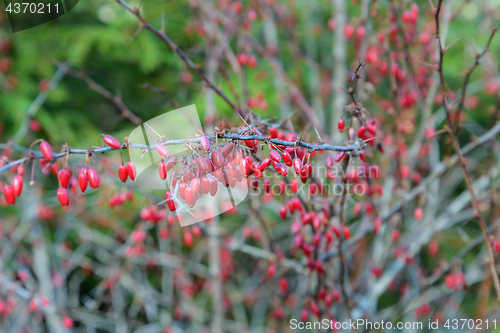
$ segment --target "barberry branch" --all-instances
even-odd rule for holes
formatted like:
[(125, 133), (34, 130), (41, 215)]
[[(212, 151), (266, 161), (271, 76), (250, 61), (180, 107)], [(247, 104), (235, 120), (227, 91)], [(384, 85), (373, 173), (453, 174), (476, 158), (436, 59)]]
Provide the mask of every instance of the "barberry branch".
[[(471, 203), (475, 211), (475, 214), (483, 236), (488, 253), (491, 275), (497, 296), (497, 300), (500, 304), (500, 281), (496, 267), (494, 254), (490, 239), (490, 235), (487, 229), (487, 226), (481, 213), (471, 179), (467, 169), (466, 161), (463, 155), (459, 144), (453, 129), (453, 122), (451, 118), (451, 108), (448, 102), (446, 87), (443, 71), (443, 61), (446, 50), (442, 45), (439, 31), (439, 16), (442, 6), (443, 0), (439, 0), (437, 7), (434, 10), (435, 17), (436, 37), (438, 42), (439, 56), (438, 71), (439, 73), (441, 89), (443, 94), (443, 101), (446, 113), (451, 141), (458, 158), (459, 164), (461, 168), (466, 185), (471, 197)], [(493, 37), (496, 30), (495, 28), (490, 37), (488, 45)], [(465, 89), (463, 89), (463, 94), (465, 94)], [(479, 60), (476, 56), (476, 62)]]
[[(459, 156), (456, 154), (444, 161), (436, 165), (427, 178), (421, 181), (419, 185), (415, 187), (403, 196), (401, 200), (392, 205), (392, 207), (382, 212), (380, 215), (383, 221), (387, 221), (391, 217), (407, 205), (419, 195), (423, 192), (444, 173), (452, 168), (459, 162)], [(463, 147), (462, 154), (466, 155), (472, 152), (476, 148), (485, 143), (495, 139), (495, 138), (500, 132), (500, 124), (497, 124), (489, 131), (474, 141)], [(346, 243), (344, 247), (346, 248), (356, 243), (369, 233), (372, 229), (366, 229), (360, 232)], [(337, 249), (332, 249), (324, 255), (323, 260), (325, 261), (334, 256), (339, 254)]]
[(244, 117), (246, 113), (242, 110), (229, 99), (224, 92), (215, 85), (205, 74), (201, 66), (194, 63), (172, 40), (167, 36), (163, 30), (158, 30), (151, 26), (143, 17), (140, 13), (138, 8), (134, 8), (129, 5), (126, 1), (122, 0), (115, 0), (122, 6), (138, 18), (142, 27), (147, 29), (160, 38), (171, 48), (174, 53), (178, 55), (183, 62), (192, 70), (198, 74), (205, 82), (209, 88), (213, 90), (236, 112)]
[[(313, 144), (301, 141), (293, 142), (276, 139), (272, 139), (261, 135), (246, 135), (219, 133), (216, 138), (230, 140), (234, 142), (238, 142), (248, 140), (256, 140), (281, 146), (293, 147), (297, 146), (306, 148), (311, 151), (321, 151), (325, 150), (349, 152), (356, 154), (365, 146), (364, 142), (360, 140), (356, 141), (354, 144), (343, 146), (324, 144)], [(94, 149), (74, 149), (70, 148), (68, 152), (54, 154), (54, 160), (64, 157), (68, 154), (88, 154), (89, 152), (93, 155), (101, 154), (116, 150), (120, 150), (108, 146)], [(38, 158), (43, 158), (42, 152), (33, 150), (28, 153), (33, 156), (26, 156), (17, 160), (12, 161), (0, 168), (0, 174), (6, 170), (16, 165), (23, 163), (33, 157)], [(193, 138), (195, 139), (168, 140), (161, 143), (166, 146), (171, 145), (179, 145), (196, 143), (200, 143), (201, 138)], [(134, 148), (150, 150), (155, 149), (155, 146), (139, 144), (130, 144), (129, 148)], [(25, 152), (29, 150), (25, 147), (13, 146), (7, 144), (3, 144), (4, 149), (11, 147)], [(214, 135), (208, 137), (211, 141), (215, 140), (216, 136)]]
[(463, 108), (465, 101), (467, 90), (468, 84), (471, 76), (476, 67), (478, 66), (481, 59), (489, 50), (489, 48), (497, 31), (500, 29), (500, 26), (496, 26), (498, 27), (493, 28), (484, 49), (481, 53), (475, 52), (476, 54), (474, 62), (467, 72), (461, 89), (461, 94), (459, 98), (459, 103), (456, 110), (456, 118), (457, 124), (456, 133), (460, 129), (461, 125), (461, 121), (460, 119)]
[(64, 68), (66, 74), (74, 77), (80, 79), (88, 85), (90, 89), (95, 91), (107, 99), (115, 104), (120, 110), (123, 117), (128, 119), (137, 125), (142, 124), (142, 119), (134, 114), (123, 102), (121, 97), (113, 94), (109, 91), (97, 83), (91, 78), (82, 71), (76, 71), (68, 67), (63, 64), (59, 64)]

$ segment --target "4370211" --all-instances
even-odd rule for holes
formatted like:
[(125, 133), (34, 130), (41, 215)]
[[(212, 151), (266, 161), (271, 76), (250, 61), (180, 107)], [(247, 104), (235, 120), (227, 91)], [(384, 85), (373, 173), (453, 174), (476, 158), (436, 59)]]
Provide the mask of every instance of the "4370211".
[(25, 14), (29, 13), (34, 14), (42, 14), (59, 13), (59, 4), (57, 3), (53, 4), (49, 3), (31, 3), (9, 3), (5, 11), (9, 13), (21, 14), (19, 13)]
[(495, 319), (490, 321), (489, 319), (484, 320), (480, 319), (448, 319), (443, 326), (448, 329), (463, 329), (478, 330), (487, 329), (485, 330), (493, 329), (493, 330), (497, 328), (497, 320)]

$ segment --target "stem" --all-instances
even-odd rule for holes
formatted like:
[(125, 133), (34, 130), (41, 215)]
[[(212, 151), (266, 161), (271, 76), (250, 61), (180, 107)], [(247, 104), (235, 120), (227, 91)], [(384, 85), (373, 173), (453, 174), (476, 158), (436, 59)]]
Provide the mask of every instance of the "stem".
[[(500, 283), (495, 263), (495, 259), (487, 227), (480, 210), (470, 176), (466, 166), (466, 161), (462, 153), (461, 148), (456, 137), (455, 133), (452, 128), (453, 123), (451, 117), (451, 109), (446, 94), (446, 87), (443, 72), (443, 61), (446, 50), (442, 45), (439, 33), (439, 14), (442, 7), (443, 0), (439, 0), (438, 6), (435, 10), (435, 15), (436, 35), (438, 40), (439, 56), (439, 60), (438, 69), (440, 80), (441, 89), (443, 94), (443, 101), (446, 113), (450, 137), (454, 149), (457, 155), (459, 162), (467, 188), (471, 196), (471, 203), (478, 221), (485, 243), (489, 257), (489, 265), (497, 297), (497, 300), (500, 304)], [(496, 29), (492, 33), (491, 39)], [(465, 89), (463, 89), (463, 94), (465, 94)]]

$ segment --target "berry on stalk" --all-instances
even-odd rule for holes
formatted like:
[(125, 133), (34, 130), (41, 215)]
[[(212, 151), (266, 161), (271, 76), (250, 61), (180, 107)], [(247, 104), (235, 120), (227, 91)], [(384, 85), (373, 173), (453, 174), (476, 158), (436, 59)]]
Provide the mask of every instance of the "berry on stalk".
[[(158, 165), (159, 174), (161, 179), (164, 180), (166, 179), (167, 173), (166, 169), (165, 164), (162, 160)], [(125, 176), (126, 177), (126, 173)], [(126, 178), (124, 179), (126, 180)]]
[(103, 135), (103, 139), (106, 144), (111, 147), (115, 149), (120, 149), (121, 145), (118, 140), (113, 137), (114, 136), (107, 135)]
[(131, 161), (130, 160), (127, 164), (127, 170), (128, 176), (131, 180), (135, 180), (136, 176), (136, 170), (135, 163)]
[(8, 185), (5, 185), (3, 189), (4, 193), (4, 196), (6, 200), (10, 205), (14, 205), (15, 203), (15, 194), (14, 189), (12, 186), (7, 184)]
[[(126, 166), (122, 164), (121, 166), (120, 164), (118, 171), (119, 179), (124, 183), (125, 183), (128, 177), (127, 167)], [(83, 189), (82, 192), (84, 191)]]
[[(68, 192), (66, 188), (65, 188), (62, 187), (57, 190), (57, 197), (59, 201), (62, 206), (68, 206), (69, 204), (69, 196)], [(91, 170), (93, 170), (92, 168)]]
[(53, 158), (53, 153), (52, 151), (49, 143), (45, 141), (42, 141), (40, 145), (40, 148), (43, 155), (45, 159), (49, 162), (51, 162)]
[(293, 163), (292, 164), (292, 159), (290, 155), (287, 151), (284, 151), (282, 154), (283, 161), (286, 165), (290, 167)]
[(157, 151), (161, 156), (166, 158), (167, 157), (169, 156), (169, 151), (167, 147), (162, 144), (157, 144), (155, 147)]
[(83, 167), (80, 172), (79, 175), (79, 180), (78, 178), (80, 188), (82, 192), (85, 192), (86, 189), (88, 184), (88, 169), (85, 167)]
[(221, 168), (224, 164), (224, 158), (223, 154), (218, 150), (216, 150), (212, 152), (212, 160), (215, 166), (219, 168)]
[(280, 207), (280, 215), (283, 220), (286, 219), (287, 215), (287, 209), (285, 205), (284, 205)]
[(58, 171), (58, 177), (61, 187), (67, 188), (71, 175), (70, 171), (68, 169), (64, 168)]
[(210, 149), (210, 141), (208, 137), (207, 136), (203, 136), (200, 141), (200, 143), (201, 147), (204, 152), (208, 152)]
[(17, 175), (13, 177), (12, 184), (14, 194), (17, 198), (21, 194), (23, 186), (23, 180), (21, 176), (19, 175)]
[(280, 162), (281, 158), (280, 154), (276, 151), (275, 150), (271, 150), (270, 153), (270, 157), (273, 161), (278, 162)]
[(302, 166), (302, 162), (300, 158), (294, 158), (293, 163), (294, 171), (295, 171), (297, 175), (299, 175), (301, 174)]
[(100, 179), (99, 175), (95, 169), (89, 169), (87, 173), (89, 183), (92, 188), (96, 189), (98, 188), (100, 183)]

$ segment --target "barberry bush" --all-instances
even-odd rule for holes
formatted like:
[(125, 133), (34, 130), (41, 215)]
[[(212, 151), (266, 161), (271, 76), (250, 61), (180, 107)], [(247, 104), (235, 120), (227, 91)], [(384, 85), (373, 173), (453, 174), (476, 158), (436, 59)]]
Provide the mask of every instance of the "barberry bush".
[[(457, 320), (461, 329), (496, 329), (500, 290), (497, 261), (500, 251), (499, 165), (500, 55), (500, 5), (496, 2), (433, 0), (428, 2), (349, 0), (307, 2), (272, 0), (157, 1), (85, 2), (53, 22), (12, 35), (5, 12), (0, 11), (0, 192), (0, 326), (4, 332), (295, 332), (298, 322), (312, 323), (327, 319), (330, 331), (343, 330), (350, 319), (391, 323), (395, 331), (403, 330), (396, 323), (424, 323), (413, 331), (427, 331), (429, 319), (441, 330), (456, 329)], [(153, 128), (146, 121), (191, 104), (195, 104), (203, 127), (189, 137), (174, 141), (168, 128)], [(132, 156), (155, 156), (154, 175), (166, 185), (164, 190), (141, 187), (141, 172)], [(129, 137), (132, 130), (146, 126), (156, 134), (155, 142), (140, 144)], [(217, 200), (218, 194), (249, 191), (240, 204)], [(185, 225), (181, 216), (191, 216), (202, 222)], [(365, 325), (356, 331), (373, 330)]]

